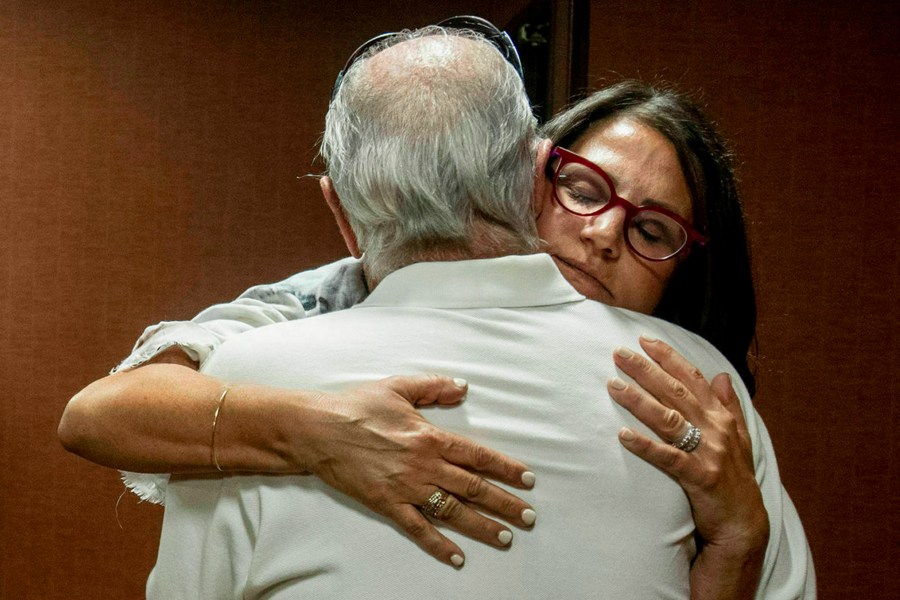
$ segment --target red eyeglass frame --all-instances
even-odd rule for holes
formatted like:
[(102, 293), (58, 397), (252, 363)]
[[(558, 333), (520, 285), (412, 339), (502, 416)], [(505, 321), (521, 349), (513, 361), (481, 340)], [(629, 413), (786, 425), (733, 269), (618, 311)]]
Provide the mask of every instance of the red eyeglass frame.
[[(634, 216), (642, 212), (651, 212), (661, 214), (673, 220), (683, 228), (687, 236), (683, 246), (668, 256), (661, 258), (648, 257), (634, 248), (627, 233), (624, 237), (627, 244), (632, 251), (647, 260), (659, 262), (671, 259), (695, 244), (702, 247), (708, 243), (708, 237), (696, 230), (691, 223), (673, 211), (660, 207), (639, 207), (617, 194), (612, 178), (599, 166), (586, 158), (559, 146), (554, 146), (551, 151), (548, 164), (548, 173), (551, 177), (553, 198), (562, 209), (574, 215), (587, 218), (599, 215), (615, 207), (622, 207), (625, 212), (625, 219), (624, 226), (626, 233)], [(568, 163), (577, 163), (588, 168), (603, 178), (610, 190), (610, 200), (599, 210), (585, 214), (574, 211), (565, 205), (560, 199), (557, 192), (557, 180), (562, 166)], [(553, 168), (552, 161), (556, 158), (560, 159)]]

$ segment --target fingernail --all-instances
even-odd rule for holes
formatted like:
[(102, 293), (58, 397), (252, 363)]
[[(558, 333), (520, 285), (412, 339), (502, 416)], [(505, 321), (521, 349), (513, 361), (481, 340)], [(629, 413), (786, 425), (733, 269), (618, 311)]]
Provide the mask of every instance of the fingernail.
[(633, 431), (628, 428), (624, 427), (620, 430), (619, 435), (622, 440), (629, 442), (635, 440), (635, 435)]
[(621, 379), (617, 377), (612, 377), (608, 382), (611, 387), (618, 390), (624, 390), (627, 386), (626, 382)]
[(626, 358), (630, 358), (635, 354), (627, 348), (623, 347), (619, 347), (615, 349), (615, 354), (621, 357)]
[(521, 516), (522, 520), (525, 524), (529, 526), (533, 525), (536, 519), (536, 512), (532, 509), (526, 509), (522, 511)]
[(646, 334), (643, 334), (639, 337), (644, 341), (650, 343), (655, 343), (659, 340), (656, 338)]
[(467, 385), (467, 380), (460, 378), (454, 378), (453, 381), (456, 386), (460, 388), (465, 388)]
[(525, 471), (521, 476), (521, 480), (524, 485), (528, 487), (533, 487), (535, 483), (536, 479), (535, 474), (529, 471)]
[(511, 542), (513, 535), (511, 531), (507, 530), (503, 530), (499, 533), (498, 538), (502, 545), (507, 545)]
[(463, 566), (464, 562), (464, 558), (461, 555), (457, 554), (453, 554), (451, 557), (451, 562), (455, 567), (459, 567)]

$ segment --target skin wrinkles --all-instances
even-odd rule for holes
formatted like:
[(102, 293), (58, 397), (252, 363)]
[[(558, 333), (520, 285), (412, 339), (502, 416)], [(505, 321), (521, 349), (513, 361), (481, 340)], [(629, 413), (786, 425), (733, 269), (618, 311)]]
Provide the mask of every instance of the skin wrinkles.
[[(570, 214), (559, 206), (552, 198), (552, 186), (547, 185), (537, 222), (540, 236), (546, 243), (546, 251), (552, 256), (561, 272), (577, 291), (589, 298), (611, 305), (645, 313), (652, 314), (679, 262), (679, 257), (663, 262), (648, 261), (638, 256), (628, 248), (624, 235), (624, 209), (616, 208), (595, 217), (585, 218)], [(619, 195), (640, 206), (652, 205), (668, 209), (692, 222), (692, 200), (674, 148), (659, 132), (629, 117), (618, 117), (595, 124), (581, 139), (568, 149), (601, 166), (611, 177)]]

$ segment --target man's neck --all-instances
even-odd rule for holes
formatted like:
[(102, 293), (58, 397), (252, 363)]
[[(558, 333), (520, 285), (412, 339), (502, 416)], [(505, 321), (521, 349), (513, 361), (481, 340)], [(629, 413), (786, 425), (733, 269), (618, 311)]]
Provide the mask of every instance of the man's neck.
[(373, 290), (383, 278), (395, 270), (417, 263), (428, 262), (441, 262), (496, 258), (512, 255), (524, 255), (533, 254), (540, 251), (536, 246), (530, 244), (520, 236), (514, 235), (504, 228), (483, 224), (472, 229), (476, 230), (465, 248), (457, 245), (442, 247), (427, 248), (411, 254), (402, 260), (395, 261), (393, 268), (380, 277), (374, 276), (369, 267), (371, 263), (364, 256), (364, 271), (369, 291)]

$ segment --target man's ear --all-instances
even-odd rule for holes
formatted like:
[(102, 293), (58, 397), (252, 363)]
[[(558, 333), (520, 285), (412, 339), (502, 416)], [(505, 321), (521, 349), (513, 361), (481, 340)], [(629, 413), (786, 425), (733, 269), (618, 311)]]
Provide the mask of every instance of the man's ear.
[(536, 154), (534, 180), (534, 192), (532, 206), (533, 211), (536, 219), (540, 216), (545, 202), (545, 197), (549, 190), (551, 183), (547, 177), (546, 172), (551, 150), (553, 145), (551, 140), (545, 139), (540, 142)]
[(359, 258), (363, 255), (360, 250), (356, 236), (351, 227), (344, 213), (342, 206), (333, 186), (332, 180), (327, 176), (323, 176), (319, 180), (321, 190), (324, 198), (334, 216), (342, 236), (349, 251), (354, 258)]

